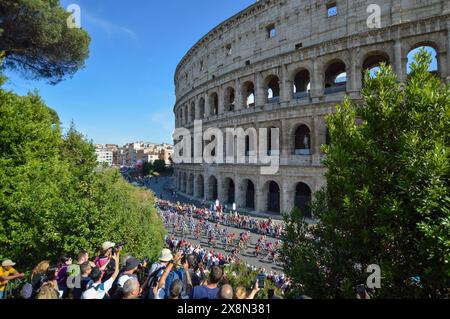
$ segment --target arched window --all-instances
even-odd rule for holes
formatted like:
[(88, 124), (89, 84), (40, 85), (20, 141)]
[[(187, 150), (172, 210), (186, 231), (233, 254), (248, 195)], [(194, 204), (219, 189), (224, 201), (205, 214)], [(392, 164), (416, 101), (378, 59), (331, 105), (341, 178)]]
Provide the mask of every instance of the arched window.
[(266, 81), (267, 99), (268, 103), (274, 103), (279, 102), (280, 92), (279, 78), (277, 76), (271, 75), (273, 76), (268, 77)]
[(242, 92), (243, 96), (243, 100), (245, 103), (245, 107), (247, 108), (254, 107), (255, 105), (255, 91), (254, 84), (251, 82), (246, 82), (243, 86)]
[(204, 179), (203, 175), (199, 175), (197, 178), (196, 185), (197, 183), (197, 194), (194, 195), (198, 198), (204, 198)]
[(225, 100), (226, 110), (229, 112), (234, 112), (235, 108), (235, 91), (233, 88), (229, 87), (225, 90)]
[(346, 91), (347, 80), (346, 65), (342, 61), (338, 60), (330, 64), (327, 69), (325, 73), (325, 94), (329, 94)]
[(210, 115), (214, 116), (219, 114), (219, 100), (218, 95), (217, 93), (213, 93), (210, 97)]
[(377, 77), (378, 73), (379, 73), (381, 64), (385, 63), (384, 64), (388, 65), (390, 63), (389, 60), (389, 56), (386, 54), (382, 52), (375, 52), (370, 54), (365, 58), (365, 59), (363, 63), (363, 73), (369, 71), (371, 77)]
[(312, 218), (311, 210), (310, 206), (311, 200), (311, 191), (308, 185), (307, 185), (303, 183), (299, 183), (296, 185), (295, 200), (295, 207), (297, 207), (302, 213), (305, 218)]
[(194, 176), (192, 173), (189, 177), (188, 184), (187, 194), (192, 196), (194, 191)]
[(432, 61), (430, 66), (429, 68), (429, 72), (438, 75), (439, 71), (438, 54), (435, 48), (429, 46), (423, 45), (425, 46), (420, 46), (416, 47), (409, 52), (407, 57), (408, 57), (407, 71), (408, 75), (411, 71), (411, 65), (416, 62), (415, 55), (420, 52), (420, 50), (424, 49), (427, 53), (431, 54)]
[(190, 121), (193, 122), (195, 121), (195, 103), (193, 102), (191, 103), (190, 112)]
[(224, 192), (226, 195), (225, 203), (227, 204), (231, 204), (235, 203), (235, 185), (234, 181), (230, 178), (226, 178), (224, 184)]
[(299, 99), (304, 98), (309, 96), (311, 87), (310, 82), (310, 75), (308, 70), (302, 70), (298, 72), (297, 73), (294, 79), (293, 89), (294, 93), (294, 98)]
[(206, 199), (213, 201), (217, 200), (218, 198), (218, 185), (216, 177), (212, 176), (210, 176), (208, 183), (209, 189), (208, 198)]
[(268, 212), (279, 213), (281, 212), (280, 201), (280, 188), (276, 182), (272, 181), (270, 181), (268, 187), (268, 192), (267, 196), (268, 202), (267, 208), (268, 206)]
[(253, 182), (249, 180), (246, 180), (245, 183), (246, 183), (245, 192), (245, 208), (250, 209), (255, 209), (255, 187)]
[(295, 155), (311, 155), (311, 136), (310, 129), (305, 125), (301, 125), (296, 129), (295, 134)]
[(202, 121), (205, 117), (205, 99), (203, 98), (201, 98), (199, 102), (199, 112), (200, 118)]

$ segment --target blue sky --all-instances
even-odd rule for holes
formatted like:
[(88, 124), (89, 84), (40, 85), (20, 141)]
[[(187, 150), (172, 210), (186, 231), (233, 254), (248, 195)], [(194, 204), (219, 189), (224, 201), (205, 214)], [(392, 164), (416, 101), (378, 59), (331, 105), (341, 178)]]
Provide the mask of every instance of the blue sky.
[(48, 105), (58, 112), (64, 128), (68, 127), (73, 119), (77, 128), (96, 143), (124, 144), (131, 141), (172, 142), (171, 136), (174, 128), (174, 116), (172, 112), (175, 101), (173, 78), (176, 66), (190, 47), (211, 29), (227, 18), (255, 2), (255, 0), (168, 0), (162, 1), (136, 0), (125, 1), (117, 0), (62, 0), (61, 4), (66, 7), (73, 2), (81, 7), (81, 22), (92, 38), (91, 53), (84, 70), (79, 71), (74, 77), (54, 86), (48, 85), (44, 82), (29, 81), (12, 72), (5, 72), (9, 79), (7, 88), (22, 95), (37, 89)]
[(89, 32), (92, 39), (90, 57), (86, 63), (86, 68), (78, 72), (72, 79), (68, 79), (55, 86), (48, 85), (44, 82), (29, 81), (12, 72), (5, 72), (9, 79), (6, 88), (22, 95), (37, 89), (47, 104), (58, 112), (65, 129), (73, 119), (78, 130), (97, 143), (107, 143), (122, 144), (133, 141), (172, 142), (171, 136), (174, 128), (174, 116), (172, 112), (175, 101), (173, 78), (176, 66), (190, 47), (212, 28), (227, 18), (255, 2), (255, 0), (196, 0), (192, 1), (178, 0), (153, 1), (143, 0), (123, 1), (119, 0), (62, 0), (61, 4), (66, 7), (73, 2), (81, 7), (81, 19), (82, 27)]

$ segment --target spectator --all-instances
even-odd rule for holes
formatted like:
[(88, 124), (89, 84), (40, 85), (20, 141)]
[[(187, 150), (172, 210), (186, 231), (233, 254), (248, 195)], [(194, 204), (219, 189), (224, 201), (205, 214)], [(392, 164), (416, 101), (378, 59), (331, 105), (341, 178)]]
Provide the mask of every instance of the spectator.
[(2, 262), (2, 266), (0, 268), (0, 299), (2, 299), (6, 297), (5, 295), (6, 287), (9, 281), (15, 280), (16, 279), (20, 279), (24, 277), (24, 273), (19, 273), (12, 267), (16, 265), (16, 264), (10, 260), (6, 260)]
[(171, 285), (169, 294), (167, 299), (175, 300), (179, 299), (183, 289), (183, 282), (179, 279), (177, 279), (173, 281)]
[(72, 258), (68, 256), (62, 256), (60, 264), (58, 268), (58, 276), (57, 280), (59, 289), (61, 292), (62, 290), (64, 294), (67, 290), (68, 269), (68, 267), (73, 264), (72, 263)]
[(102, 283), (102, 279), (103, 271), (99, 268), (94, 268), (91, 273), (91, 278), (93, 282), (88, 288), (82, 295), (82, 299), (107, 299), (108, 293), (112, 286), (119, 273), (119, 250), (111, 257), (114, 262), (114, 272), (109, 279)]
[(93, 269), (91, 263), (87, 261), (80, 266), (81, 278), (80, 276), (79, 286), (74, 288), (73, 291), (73, 299), (81, 299), (82, 294), (92, 282), (92, 280), (90, 277), (92, 270)]
[(39, 290), (38, 295), (37, 293), (36, 299), (50, 299), (52, 300), (59, 299), (59, 291), (55, 289), (53, 285), (49, 282), (47, 282), (43, 284)]
[(169, 263), (164, 272), (157, 286), (153, 291), (157, 293), (155, 299), (179, 299), (180, 296), (174, 293), (178, 291), (178, 286), (171, 287), (173, 283), (178, 280), (181, 282), (181, 289), (179, 294), (183, 293), (186, 299), (192, 288), (192, 283), (190, 278), (189, 269), (188, 263), (186, 259), (183, 265), (183, 269), (177, 269), (177, 266), (181, 266), (182, 254), (180, 250), (175, 256), (173, 261)]
[(141, 291), (139, 281), (135, 278), (129, 278), (123, 285), (122, 291), (123, 295), (122, 299), (138, 299), (140, 295)]
[(192, 299), (217, 299), (218, 293), (219, 292), (218, 285), (221, 280), (223, 276), (223, 270), (217, 266), (213, 266), (210, 273), (209, 277), (208, 284), (204, 286), (198, 286), (193, 289)]
[(77, 262), (78, 263), (69, 265), (68, 270), (67, 268), (67, 273), (69, 277), (76, 277), (81, 275), (81, 273), (80, 269), (81, 265), (87, 262), (89, 262), (89, 257), (88, 252), (84, 251), (82, 251), (78, 254), (77, 258)]
[(126, 261), (123, 273), (120, 275), (118, 279), (117, 284), (119, 288), (123, 288), (125, 282), (129, 280), (134, 278), (137, 279), (136, 273), (140, 264), (141, 263), (139, 259), (133, 257), (129, 257)]
[(149, 292), (148, 299), (156, 299), (156, 296), (153, 291), (157, 291), (158, 285), (160, 279), (163, 275), (166, 268), (173, 259), (173, 255), (169, 249), (163, 249), (158, 259), (159, 261), (153, 264), (150, 269), (149, 274), (150, 274), (144, 286), (148, 288)]
[(39, 290), (38, 290), (36, 299), (59, 299), (62, 295), (62, 291), (61, 293), (58, 289), (58, 280), (57, 282), (58, 274), (58, 267), (54, 266), (49, 266), (45, 274), (45, 280), (46, 280), (42, 285)]
[(227, 284), (224, 284), (220, 289), (218, 295), (218, 299), (228, 300), (232, 300), (233, 298), (233, 289), (231, 285)]
[[(116, 270), (114, 267), (115, 267), (115, 263), (112, 257), (113, 253), (112, 252), (113, 248), (115, 248), (116, 244), (112, 242), (108, 241), (107, 241), (102, 244), (101, 250), (99, 256), (96, 257), (95, 262), (96, 267), (98, 267), (102, 272), (102, 279), (103, 281), (107, 281), (112, 275)], [(119, 247), (118, 250), (121, 250), (121, 247)]]
[(45, 260), (41, 262), (33, 269), (31, 277), (31, 283), (33, 290), (33, 297), (41, 287), (43, 283), (47, 281), (46, 274), (47, 270), (49, 269), (50, 263), (48, 260)]

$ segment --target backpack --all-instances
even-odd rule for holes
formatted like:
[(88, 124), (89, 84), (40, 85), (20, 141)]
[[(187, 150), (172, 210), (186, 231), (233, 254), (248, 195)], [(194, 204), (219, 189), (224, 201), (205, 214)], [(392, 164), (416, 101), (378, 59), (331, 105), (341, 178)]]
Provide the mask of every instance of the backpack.
[(160, 272), (166, 268), (166, 266), (162, 266), (149, 275), (149, 277), (147, 285), (143, 288), (142, 298), (145, 299), (149, 298), (152, 299), (154, 298), (153, 293), (153, 288), (157, 285), (159, 280), (161, 276), (159, 276)]

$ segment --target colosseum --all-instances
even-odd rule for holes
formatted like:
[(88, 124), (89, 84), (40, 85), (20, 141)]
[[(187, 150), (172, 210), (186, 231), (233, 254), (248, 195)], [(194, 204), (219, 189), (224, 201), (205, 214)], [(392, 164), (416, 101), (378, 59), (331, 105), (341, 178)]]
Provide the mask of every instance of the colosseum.
[(218, 199), (229, 207), (235, 204), (238, 211), (255, 214), (276, 216), (297, 206), (313, 219), (308, 204), (316, 191), (325, 186), (322, 145), (328, 143), (326, 117), (346, 95), (357, 102), (361, 100), (363, 72), (375, 70), (383, 61), (393, 66), (399, 81), (405, 82), (412, 53), (419, 47), (426, 47), (434, 56), (434, 70), (445, 82), (450, 83), (450, 0), (261, 0), (228, 19), (209, 32), (191, 48), (178, 65), (175, 73), (176, 103), (174, 109), (176, 127), (194, 131), (194, 121), (202, 121), (204, 130), (213, 127), (223, 130), (227, 128), (278, 128), (280, 140), (277, 150), (267, 143), (268, 153), (279, 154), (281, 167), (276, 175), (260, 175), (260, 165), (253, 163), (229, 164), (184, 163), (174, 165), (175, 186), (185, 197), (213, 202)]

